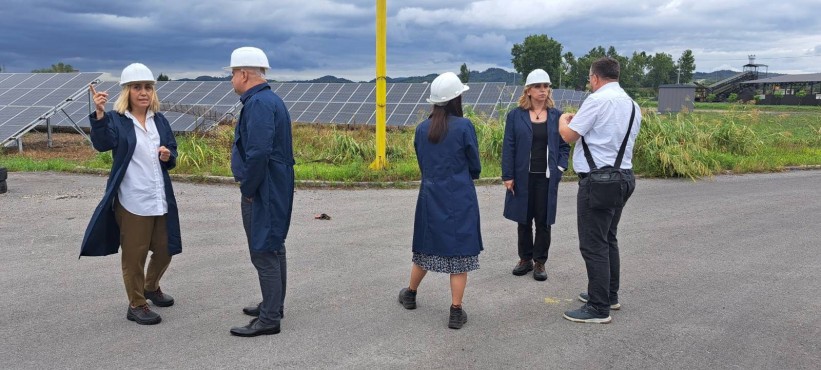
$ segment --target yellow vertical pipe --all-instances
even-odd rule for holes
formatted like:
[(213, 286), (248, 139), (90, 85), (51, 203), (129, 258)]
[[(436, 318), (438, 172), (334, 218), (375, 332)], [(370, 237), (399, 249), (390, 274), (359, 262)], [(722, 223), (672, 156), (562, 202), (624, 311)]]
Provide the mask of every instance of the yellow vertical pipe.
[(386, 0), (376, 0), (376, 133), (375, 137), (376, 147), (376, 159), (371, 163), (370, 168), (376, 170), (381, 170), (387, 165), (386, 152), (386, 12)]

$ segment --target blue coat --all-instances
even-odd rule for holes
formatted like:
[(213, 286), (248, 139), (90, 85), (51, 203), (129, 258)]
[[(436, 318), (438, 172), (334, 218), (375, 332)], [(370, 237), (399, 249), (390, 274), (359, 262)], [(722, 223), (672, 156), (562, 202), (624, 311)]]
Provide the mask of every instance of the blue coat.
[[(101, 152), (112, 150), (113, 162), (103, 198), (95, 210), (86, 230), (81, 247), (80, 256), (103, 256), (117, 253), (120, 246), (120, 230), (115, 218), (114, 208), (119, 188), (134, 152), (137, 140), (133, 121), (124, 115), (113, 111), (108, 111), (101, 120), (97, 120), (95, 111), (89, 117), (91, 125), (91, 140), (94, 148)], [(160, 145), (172, 151), (168, 162), (160, 161), (164, 182), (164, 187), (168, 209), (166, 220), (168, 237), (168, 251), (170, 255), (181, 254), (181, 235), (177, 205), (168, 171), (176, 166), (177, 144), (169, 123), (161, 113), (155, 113), (154, 119), (160, 138)]]
[(267, 83), (262, 83), (251, 88), (240, 97), (243, 105), (235, 130), (235, 137), (231, 160), (232, 170), (235, 180), (239, 182), (242, 196), (253, 199), (252, 206), (252, 222), (249, 249), (256, 252), (277, 251), (283, 248), (289, 229), (292, 210), (294, 187), (294, 160), (292, 146), (291, 120), (285, 104), (271, 89)]
[[(514, 187), (515, 197), (510, 191), (506, 192), (504, 212), (504, 217), (519, 223), (527, 223), (529, 170), (532, 140), (533, 135), (529, 112), (521, 108), (516, 108), (508, 113), (505, 128), (502, 153), (502, 180), (514, 180)], [(546, 123), (548, 130), (548, 169), (550, 173), (547, 201), (547, 219), (548, 225), (555, 224), (558, 188), (563, 172), (557, 166), (567, 169), (570, 147), (561, 137), (558, 130), (558, 119), (562, 112), (554, 108), (550, 108)]]
[(444, 139), (434, 145), (427, 138), (430, 126), (429, 119), (418, 125), (415, 132), (414, 145), (422, 178), (417, 201), (414, 224), (413, 251), (425, 254), (449, 257), (460, 256), (477, 256), (483, 248), (482, 243), (478, 200), (472, 179), (478, 179), (481, 171), (476, 132), (469, 119), (451, 116), (448, 125), (448, 132)]

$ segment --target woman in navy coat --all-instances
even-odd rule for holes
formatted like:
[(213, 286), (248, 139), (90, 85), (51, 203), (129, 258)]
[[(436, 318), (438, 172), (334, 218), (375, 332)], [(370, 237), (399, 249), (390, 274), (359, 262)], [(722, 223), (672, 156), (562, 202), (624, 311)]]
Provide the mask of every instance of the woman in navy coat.
[[(502, 177), (506, 190), (504, 217), (518, 223), (518, 249), (519, 261), (511, 273), (520, 277), (533, 269), (533, 278), (542, 282), (548, 278), (545, 268), (551, 237), (551, 225), (555, 223), (558, 186), (562, 176), (568, 165), (570, 146), (563, 141), (558, 131), (558, 119), (562, 112), (555, 108), (549, 76), (544, 70), (536, 69), (528, 75), (525, 88), (519, 102), (519, 107), (510, 111), (507, 117), (503, 142), (502, 159)], [(532, 227), (534, 223), (536, 227), (535, 240)]]
[[(123, 70), (120, 83), (122, 90), (111, 112), (104, 112), (108, 92), (98, 92), (90, 85), (96, 111), (90, 115), (92, 145), (100, 152), (112, 151), (113, 162), (103, 198), (95, 210), (84, 235), (80, 256), (103, 256), (117, 253), (121, 246), (123, 278), (129, 301), (126, 318), (139, 324), (149, 325), (159, 323), (162, 317), (149, 309), (146, 300), (151, 300), (154, 305), (164, 307), (173, 305), (174, 299), (160, 290), (159, 281), (170, 264), (171, 256), (181, 252), (180, 228), (177, 207), (168, 171), (176, 166), (177, 145), (168, 120), (158, 111), (160, 104), (154, 86), (155, 82), (151, 71), (143, 64), (133, 63)], [(144, 268), (149, 250), (152, 254), (146, 274)]]
[(431, 116), (416, 127), (414, 145), (422, 178), (415, 213), (413, 241), (413, 261), (409, 287), (400, 290), (399, 301), (406, 309), (416, 309), (416, 292), (427, 271), (449, 273), (452, 296), (448, 327), (454, 329), (460, 329), (468, 319), (462, 307), (462, 301), (467, 279), (467, 272), (478, 269), (478, 255), (483, 250), (480, 226), (479, 206), (473, 180), (479, 178), (481, 170), (476, 132), (470, 120), (463, 118), (461, 94), (468, 89), (453, 72), (448, 72), (439, 76), (432, 82), (429, 102), (434, 104)]

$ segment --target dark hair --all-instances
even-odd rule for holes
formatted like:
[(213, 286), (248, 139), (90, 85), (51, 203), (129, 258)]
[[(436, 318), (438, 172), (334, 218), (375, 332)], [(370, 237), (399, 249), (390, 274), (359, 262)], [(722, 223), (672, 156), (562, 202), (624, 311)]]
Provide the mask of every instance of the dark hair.
[(428, 140), (432, 143), (438, 143), (444, 139), (448, 131), (448, 116), (451, 115), (459, 117), (463, 117), (462, 100), (460, 96), (450, 100), (444, 106), (434, 105), (431, 115), (429, 117), (431, 121), (430, 127), (428, 135)]
[(608, 57), (602, 57), (592, 63), (591, 68), (592, 75), (593, 74), (603, 78), (613, 80), (618, 80), (620, 76), (620, 66), (618, 61), (612, 58)]

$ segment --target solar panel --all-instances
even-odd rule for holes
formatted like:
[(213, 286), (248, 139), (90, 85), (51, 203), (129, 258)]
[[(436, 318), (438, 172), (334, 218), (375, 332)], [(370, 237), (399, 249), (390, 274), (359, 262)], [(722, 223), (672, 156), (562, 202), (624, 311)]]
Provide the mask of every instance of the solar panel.
[(0, 74), (0, 144), (5, 144), (20, 137), (73, 101), (80, 97), (90, 83), (100, 77), (101, 73), (14, 73), (10, 74)]

